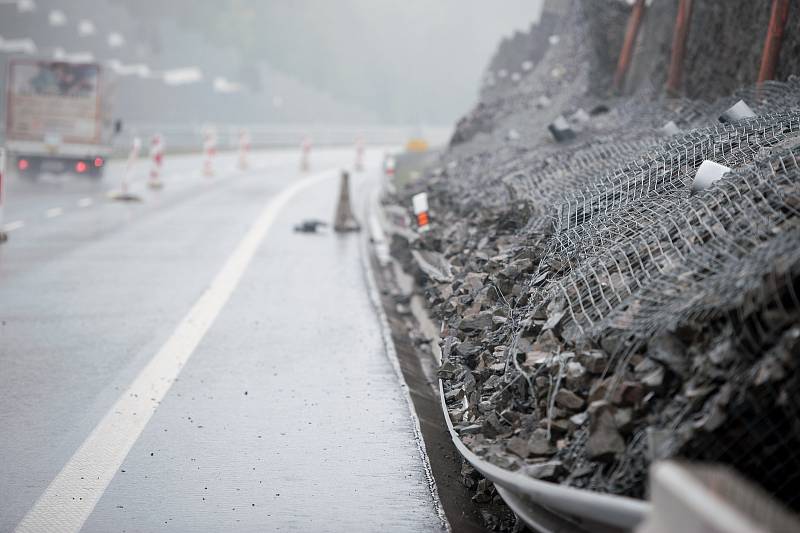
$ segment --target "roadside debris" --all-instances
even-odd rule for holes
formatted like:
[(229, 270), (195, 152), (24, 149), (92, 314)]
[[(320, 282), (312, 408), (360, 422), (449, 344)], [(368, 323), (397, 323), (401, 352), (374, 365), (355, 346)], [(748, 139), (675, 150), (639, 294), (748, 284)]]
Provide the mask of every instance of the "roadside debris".
[(307, 219), (298, 224), (294, 226), (294, 231), (304, 233), (315, 233), (321, 228), (329, 226), (327, 223), (319, 220), (313, 219)]

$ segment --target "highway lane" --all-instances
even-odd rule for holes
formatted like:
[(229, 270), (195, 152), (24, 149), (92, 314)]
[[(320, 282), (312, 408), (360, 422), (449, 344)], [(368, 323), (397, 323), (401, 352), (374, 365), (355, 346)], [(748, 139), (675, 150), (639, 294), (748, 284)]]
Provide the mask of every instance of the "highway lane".
[[(63, 214), (107, 204), (108, 194), (119, 188), (127, 167), (127, 161), (116, 159), (107, 161), (104, 178), (99, 179), (85, 175), (44, 173), (39, 175), (18, 177), (13, 169), (9, 169), (9, 178), (6, 184), (6, 194), (4, 227), (12, 233), (50, 218), (46, 213), (51, 209), (61, 209)], [(202, 175), (202, 158), (194, 154), (166, 155), (160, 179), (165, 183), (165, 191), (152, 191), (146, 185), (151, 163), (146, 155), (136, 159), (129, 176), (131, 191), (150, 202), (158, 202), (165, 197), (174, 197), (176, 192), (193, 194), (220, 185), (216, 179), (227, 179), (248, 173), (238, 169), (236, 152), (221, 152), (214, 160), (215, 177), (210, 178)], [(257, 151), (249, 156), (249, 172), (283, 173), (299, 168), (300, 157), (297, 150), (279, 150)], [(314, 152), (312, 159), (312, 168), (324, 168), (337, 162), (347, 162), (347, 156), (338, 151), (322, 149)]]
[[(437, 529), (438, 520), (401, 392), (382, 349), (380, 334), (363, 286), (357, 236), (297, 235), (290, 228), (304, 217), (331, 218), (338, 179), (324, 175), (276, 207), (263, 241), (258, 241), (227, 301), (223, 303), (171, 388), (167, 388), (152, 419), (130, 434), (129, 451), (101, 491), (87, 489), (75, 478), (68, 485), (78, 498), (97, 498), (98, 504), (82, 515), (87, 505), (56, 499), (34, 508), (35, 502), (92, 438), (113, 450), (120, 442), (96, 430), (128, 389), (175, 335), (188, 311), (203, 298), (262, 215), (266, 205), (300, 180), (297, 151), (253, 153), (252, 172), (234, 171), (233, 155), (219, 157), (217, 177), (202, 178), (199, 156), (169, 158), (165, 167), (165, 190), (147, 191), (140, 173), (133, 189), (142, 193), (144, 203), (110, 203), (105, 196), (119, 178), (119, 163), (109, 166), (109, 180), (89, 183), (71, 177), (41, 190), (32, 183), (11, 183), (5, 222), (25, 221), (0, 248), (0, 420), (0, 532), (12, 529), (29, 512), (38, 520), (64, 519), (77, 514), (86, 531), (215, 530), (313, 529), (343, 531), (359, 526), (401, 531)], [(352, 149), (314, 152), (313, 171), (352, 164)], [(93, 475), (103, 462), (90, 456), (81, 467)], [(382, 152), (371, 151), (368, 158), (374, 177)], [(78, 205), (82, 198), (93, 198), (90, 205)]]

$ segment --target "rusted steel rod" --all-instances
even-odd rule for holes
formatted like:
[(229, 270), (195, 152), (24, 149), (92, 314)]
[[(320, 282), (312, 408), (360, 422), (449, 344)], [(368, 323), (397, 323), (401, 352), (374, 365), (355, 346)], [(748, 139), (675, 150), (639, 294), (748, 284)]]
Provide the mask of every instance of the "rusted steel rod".
[(621, 90), (623, 84), (630, 64), (637, 36), (643, 16), (645, 7), (645, 0), (636, 0), (629, 17), (622, 49), (619, 58), (613, 81), (614, 87), (617, 91)]
[(761, 62), (757, 81), (759, 84), (767, 80), (774, 79), (782, 42), (784, 32), (788, 19), (790, 4), (790, 0), (773, 0), (772, 4), (771, 13), (767, 34), (765, 39)]
[(683, 75), (683, 69), (686, 47), (686, 42), (689, 30), (692, 5), (692, 0), (680, 0), (675, 23), (667, 84), (667, 91), (671, 94), (676, 94), (680, 92)]

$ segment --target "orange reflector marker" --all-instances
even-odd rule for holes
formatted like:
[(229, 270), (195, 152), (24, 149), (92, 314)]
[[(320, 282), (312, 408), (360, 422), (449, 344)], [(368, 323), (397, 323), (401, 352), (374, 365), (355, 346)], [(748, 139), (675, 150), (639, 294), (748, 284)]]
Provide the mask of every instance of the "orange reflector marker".
[(412, 197), (412, 203), (414, 212), (417, 218), (418, 230), (420, 232), (424, 232), (430, 230), (428, 210), (429, 211), (427, 196), (427, 193), (422, 192), (417, 194)]

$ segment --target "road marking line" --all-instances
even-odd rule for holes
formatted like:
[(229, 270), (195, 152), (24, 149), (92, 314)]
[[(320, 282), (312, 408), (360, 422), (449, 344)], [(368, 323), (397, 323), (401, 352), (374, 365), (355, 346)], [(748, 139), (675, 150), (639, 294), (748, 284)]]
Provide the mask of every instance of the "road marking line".
[(236, 288), (261, 243), (284, 205), (297, 193), (323, 180), (336, 176), (336, 171), (329, 171), (295, 183), (282, 191), (267, 204), (209, 286), (181, 321), (168, 339), (109, 410), (14, 530), (19, 533), (46, 531), (62, 533), (78, 532), (82, 527), (162, 400)]
[(91, 206), (93, 203), (93, 199), (88, 197), (87, 197), (80, 199), (77, 203), (78, 207), (84, 208), (87, 207)]
[(14, 230), (22, 228), (25, 225), (23, 221), (13, 221), (3, 226), (3, 231), (8, 232), (14, 231)]
[(51, 208), (46, 211), (45, 214), (46, 218), (54, 218), (59, 216), (63, 213), (63, 209), (59, 207), (54, 207), (56, 208)]

